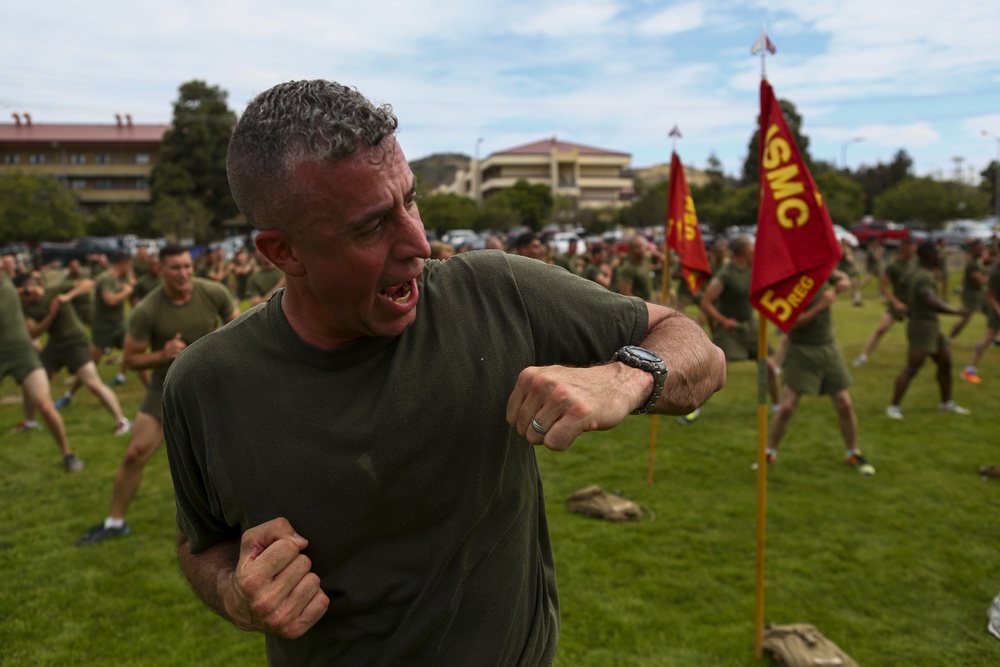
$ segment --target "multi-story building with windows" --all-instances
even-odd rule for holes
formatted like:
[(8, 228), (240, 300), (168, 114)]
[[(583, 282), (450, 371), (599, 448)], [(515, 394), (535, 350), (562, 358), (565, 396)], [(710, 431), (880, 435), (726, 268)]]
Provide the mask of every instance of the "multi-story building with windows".
[(532, 184), (544, 184), (550, 187), (554, 199), (562, 197), (574, 200), (581, 209), (619, 208), (627, 204), (633, 195), (633, 182), (622, 174), (631, 161), (631, 154), (557, 140), (552, 138), (492, 153), (482, 161), (472, 160), (469, 169), (457, 171), (455, 180), (448, 191), (482, 201), (523, 179)]
[(115, 203), (149, 204), (150, 200), (149, 182), (152, 169), (156, 165), (161, 144), (169, 125), (135, 124), (129, 115), (117, 115), (115, 124), (43, 124), (34, 122), (29, 114), (13, 113), (13, 122), (0, 123), (0, 173), (10, 169), (19, 169), (49, 175), (67, 184), (84, 210), (94, 212)]

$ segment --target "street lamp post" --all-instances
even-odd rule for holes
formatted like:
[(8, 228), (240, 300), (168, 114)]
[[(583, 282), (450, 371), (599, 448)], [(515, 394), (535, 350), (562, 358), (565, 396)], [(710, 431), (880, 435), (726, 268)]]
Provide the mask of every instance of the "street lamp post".
[(864, 141), (864, 137), (859, 136), (851, 138), (851, 139), (842, 143), (841, 150), (841, 158), (842, 168), (846, 170), (847, 168), (847, 160), (846, 162), (847, 149), (852, 143), (856, 143)]
[(480, 146), (483, 141), (483, 138), (476, 139), (474, 155), (475, 155), (473, 173), (473, 196), (474, 200), (478, 205), (481, 201), (481, 180), (480, 157)]
[(1000, 135), (989, 131), (984, 130), (980, 132), (984, 136), (992, 138), (997, 141), (997, 157), (996, 168), (994, 172), (995, 190), (994, 196), (995, 214), (998, 223), (1000, 223)]

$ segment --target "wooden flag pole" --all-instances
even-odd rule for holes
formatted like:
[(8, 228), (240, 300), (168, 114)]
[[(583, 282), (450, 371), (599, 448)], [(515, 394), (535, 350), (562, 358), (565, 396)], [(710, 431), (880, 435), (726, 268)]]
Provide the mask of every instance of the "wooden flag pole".
[(764, 583), (767, 477), (767, 458), (766, 454), (768, 414), (767, 393), (767, 374), (768, 362), (767, 339), (767, 320), (760, 315), (758, 331), (758, 396), (757, 415), (758, 419), (757, 440), (757, 476), (756, 524), (755, 617), (755, 655), (758, 660), (763, 656), (762, 637), (764, 622)]

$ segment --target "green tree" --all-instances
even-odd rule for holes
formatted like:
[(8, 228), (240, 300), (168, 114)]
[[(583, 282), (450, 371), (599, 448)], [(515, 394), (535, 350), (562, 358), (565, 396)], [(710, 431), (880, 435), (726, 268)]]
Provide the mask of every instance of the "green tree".
[(1000, 175), (1000, 162), (993, 160), (980, 174), (982, 178), (979, 189), (988, 194), (991, 208), (994, 212), (998, 210), (997, 205), (996, 198), (998, 190), (997, 179)]
[(476, 204), (472, 199), (454, 194), (439, 194), (422, 197), (419, 202), (419, 209), (422, 220), (426, 229), (433, 229), (440, 233), (455, 229), (470, 228), (475, 225), (477, 214)]
[(957, 218), (974, 218), (981, 217), (989, 212), (989, 196), (977, 188), (952, 182), (943, 182), (924, 177), (907, 179), (883, 192), (874, 200), (873, 215), (878, 218), (919, 223), (930, 228), (940, 228), (945, 221)]
[(228, 92), (216, 86), (210, 86), (202, 81), (194, 80), (180, 85), (178, 100), (174, 102), (172, 127), (164, 136), (158, 163), (151, 176), (151, 187), (154, 204), (163, 197), (192, 198), (200, 202), (210, 216), (211, 224), (218, 236), (223, 221), (234, 216), (238, 211), (229, 189), (226, 173), (226, 153), (236, 117), (227, 105)]
[(661, 181), (661, 182), (649, 185), (634, 199), (631, 205), (623, 209), (620, 218), (623, 226), (639, 228), (666, 224), (666, 215), (669, 181)]
[(474, 228), (482, 230), (490, 229), (500, 231), (506, 231), (522, 224), (520, 213), (514, 208), (506, 191), (501, 191), (484, 200), (479, 209), (475, 226)]
[(865, 166), (858, 169), (853, 176), (853, 180), (859, 183), (865, 191), (866, 199), (866, 212), (873, 212), (874, 202), (882, 193), (913, 177), (913, 160), (904, 149), (900, 149), (894, 156), (892, 161), (886, 165), (879, 161), (875, 166), (869, 167)]
[(844, 174), (828, 168), (815, 175), (815, 181), (834, 223), (842, 225), (846, 227), (863, 216), (866, 210), (865, 199), (865, 193), (862, 187)]
[[(802, 119), (794, 104), (788, 100), (780, 99), (778, 101), (787, 125), (807, 167), (812, 171), (812, 160), (808, 150), (810, 139), (801, 133)], [(758, 116), (757, 126), (750, 140), (748, 147), (748, 155), (744, 163), (741, 181), (743, 185), (758, 184), (759, 160), (760, 154), (759, 150), (760, 134), (759, 130), (760, 120)]]
[(163, 195), (155, 202), (150, 223), (152, 230), (161, 237), (178, 241), (189, 239), (202, 243), (208, 240), (211, 223), (211, 214), (200, 201), (192, 198), (174, 197), (167, 195)]
[(23, 241), (55, 241), (72, 239), (84, 234), (84, 216), (79, 210), (76, 200), (65, 184), (49, 176), (30, 173), (19, 170), (7, 170), (0, 174), (0, 242)]
[(550, 218), (554, 205), (554, 199), (548, 186), (544, 184), (530, 184), (526, 179), (519, 179), (514, 186), (502, 191), (509, 205), (519, 215), (520, 223), (538, 231)]
[(95, 236), (117, 236), (136, 231), (139, 216), (137, 207), (130, 203), (121, 203), (112, 205), (93, 214), (86, 222), (87, 235)]

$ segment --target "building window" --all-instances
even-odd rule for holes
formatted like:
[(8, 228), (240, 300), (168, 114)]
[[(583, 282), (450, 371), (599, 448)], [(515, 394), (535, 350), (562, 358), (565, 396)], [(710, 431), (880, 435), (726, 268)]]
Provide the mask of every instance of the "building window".
[(4, 154), (4, 164), (13, 165), (19, 164), (20, 160), (20, 154)]
[(74, 165), (79, 165), (86, 164), (86, 154), (77, 154), (75, 153), (70, 155), (70, 163)]
[(140, 153), (135, 155), (135, 163), (138, 165), (147, 165), (151, 163), (150, 155), (145, 153)]
[(77, 190), (86, 189), (87, 183), (85, 179), (72, 179), (70, 184), (72, 189)]
[(45, 164), (45, 154), (29, 154), (29, 163), (33, 165), (38, 165)]
[(111, 189), (112, 187), (112, 183), (110, 179), (97, 179), (95, 182), (95, 187), (102, 190)]
[(95, 155), (95, 163), (100, 165), (104, 165), (111, 164), (111, 154), (99, 154)]
[(148, 181), (144, 179), (136, 179), (134, 186), (136, 190), (148, 190), (149, 186)]

